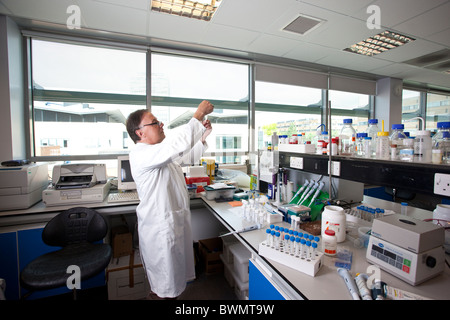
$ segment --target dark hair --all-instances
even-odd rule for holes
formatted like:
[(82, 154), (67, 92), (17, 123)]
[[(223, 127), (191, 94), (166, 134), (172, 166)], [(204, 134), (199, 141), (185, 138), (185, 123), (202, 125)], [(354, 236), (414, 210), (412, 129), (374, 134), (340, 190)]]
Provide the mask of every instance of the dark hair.
[(145, 109), (141, 109), (133, 112), (128, 116), (126, 123), (126, 128), (129, 135), (132, 140), (136, 143), (140, 140), (139, 136), (135, 132), (138, 128), (141, 122), (142, 118), (145, 113), (149, 112), (149, 110)]

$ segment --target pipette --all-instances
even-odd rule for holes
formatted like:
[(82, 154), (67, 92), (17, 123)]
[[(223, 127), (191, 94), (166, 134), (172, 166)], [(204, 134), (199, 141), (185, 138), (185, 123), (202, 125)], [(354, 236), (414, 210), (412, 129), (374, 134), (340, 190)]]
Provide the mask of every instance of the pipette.
[(313, 197), (312, 198), (311, 202), (310, 202), (308, 206), (309, 208), (314, 201), (315, 201), (324, 185), (324, 182), (320, 182), (319, 185), (319, 186), (316, 191)]
[(300, 205), (313, 194), (314, 190), (316, 190), (318, 188), (319, 184), (316, 182), (315, 182), (301, 202), (299, 203)]
[(218, 236), (221, 237), (233, 234), (240, 233), (241, 233), (258, 229), (262, 228), (260, 224), (256, 224), (251, 226), (243, 228), (243, 229), (235, 231), (231, 231), (231, 232), (224, 234)]
[(300, 188), (299, 189), (296, 193), (290, 200), (291, 203), (293, 200), (294, 199), (305, 190), (305, 189), (309, 183), (309, 182), (306, 178), (305, 181), (304, 185)]
[(305, 196), (310, 190), (313, 186), (314, 186), (315, 182), (314, 180), (311, 180), (309, 184), (305, 190), (301, 197), (297, 203), (298, 204), (300, 204), (303, 200)]

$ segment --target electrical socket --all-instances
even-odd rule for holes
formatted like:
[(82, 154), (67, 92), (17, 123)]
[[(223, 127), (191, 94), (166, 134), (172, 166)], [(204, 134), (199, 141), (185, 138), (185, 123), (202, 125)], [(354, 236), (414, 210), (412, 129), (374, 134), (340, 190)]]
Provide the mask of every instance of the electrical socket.
[(434, 182), (434, 193), (437, 194), (446, 196), (450, 196), (450, 174), (435, 173)]
[(301, 157), (290, 157), (290, 167), (293, 168), (299, 169), (303, 169), (303, 158)]
[[(336, 176), (340, 176), (340, 162), (338, 161), (332, 161), (331, 163), (331, 167), (332, 175)], [(330, 166), (328, 166), (328, 174), (330, 174)], [(329, 160), (328, 163), (329, 165)]]

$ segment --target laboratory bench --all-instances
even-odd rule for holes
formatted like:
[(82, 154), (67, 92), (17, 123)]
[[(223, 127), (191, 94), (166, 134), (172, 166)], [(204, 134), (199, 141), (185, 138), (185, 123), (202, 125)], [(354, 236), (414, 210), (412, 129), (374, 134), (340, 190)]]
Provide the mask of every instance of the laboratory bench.
[[(344, 300), (352, 298), (343, 280), (338, 274), (332, 257), (324, 256), (323, 265), (314, 277), (295, 270), (273, 260), (258, 255), (258, 245), (266, 239), (265, 228), (241, 233), (234, 233), (235, 238), (251, 252), (251, 258), (249, 262), (249, 299), (309, 299), (316, 300), (335, 299)], [(1, 272), (16, 272), (22, 268), (16, 263), (24, 263), (34, 255), (36, 250), (43, 250), (34, 242), (41, 242), (39, 237), (46, 222), (70, 206), (56, 206), (46, 207), (44, 203), (40, 202), (27, 209), (6, 211), (0, 212), (0, 252), (2, 259)], [(382, 270), (380, 278), (390, 286), (433, 299), (450, 299), (450, 271), (446, 265), (444, 273), (429, 280), (417, 286), (412, 286)], [(251, 224), (243, 220), (240, 215), (241, 207), (233, 207), (227, 202), (218, 202), (203, 197), (191, 199), (191, 208), (205, 208), (230, 232), (239, 231)], [(79, 205), (94, 208), (104, 216), (110, 216), (126, 214), (134, 214), (138, 202), (130, 203), (108, 203), (105, 199), (104, 203), (93, 203)], [(366, 273), (367, 268), (370, 264), (366, 261), (364, 248), (356, 248), (351, 240), (338, 244), (338, 248), (346, 246), (353, 252), (353, 259), (350, 273), (354, 276), (357, 272)], [(375, 204), (379, 199), (364, 196), (364, 202)], [(391, 206), (395, 209), (397, 204), (385, 201), (382, 205)], [(280, 222), (275, 225), (290, 227), (286, 222)], [(10, 266), (3, 261), (14, 261)], [(16, 288), (17, 296), (20, 289)]]
[[(295, 270), (273, 260), (258, 255), (259, 244), (266, 239), (265, 227), (261, 229), (240, 233), (235, 235), (252, 253), (250, 272), (249, 295), (250, 299), (265, 299), (264, 292), (271, 292), (275, 290), (279, 293), (278, 298), (283, 299), (337, 300), (346, 300), (352, 298), (343, 280), (338, 274), (334, 263), (336, 259), (325, 255), (322, 266), (314, 277)], [(381, 280), (390, 286), (429, 298), (441, 300), (450, 300), (450, 269), (445, 265), (445, 272), (417, 286), (412, 286), (386, 272), (381, 269)], [(205, 204), (216, 217), (231, 231), (240, 230), (252, 224), (242, 220), (239, 215), (240, 207), (232, 207), (227, 203), (218, 203), (204, 199)], [(369, 264), (366, 260), (366, 249), (356, 247), (351, 239), (347, 238), (345, 242), (339, 243), (338, 248), (348, 248), (353, 252), (353, 258), (350, 273), (354, 276), (358, 273), (366, 273)], [(364, 203), (375, 205), (385, 206), (389, 209), (400, 209), (394, 203), (365, 196)], [(263, 288), (259, 287), (252, 292), (252, 271), (261, 273), (264, 277), (258, 277), (259, 281), (268, 281)], [(274, 223), (284, 227), (291, 227), (287, 222)], [(418, 209), (417, 215), (423, 215), (425, 211)], [(416, 214), (412, 210), (411, 215)]]

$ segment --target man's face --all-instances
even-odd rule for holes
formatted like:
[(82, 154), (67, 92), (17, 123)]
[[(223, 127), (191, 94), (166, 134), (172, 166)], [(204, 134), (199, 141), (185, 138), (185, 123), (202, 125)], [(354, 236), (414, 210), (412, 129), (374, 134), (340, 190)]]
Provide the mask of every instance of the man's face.
[(165, 136), (163, 128), (164, 124), (163, 123), (159, 123), (155, 116), (152, 113), (148, 112), (144, 114), (144, 115), (136, 132), (140, 138), (140, 142), (150, 144), (156, 144), (161, 142), (164, 140)]

